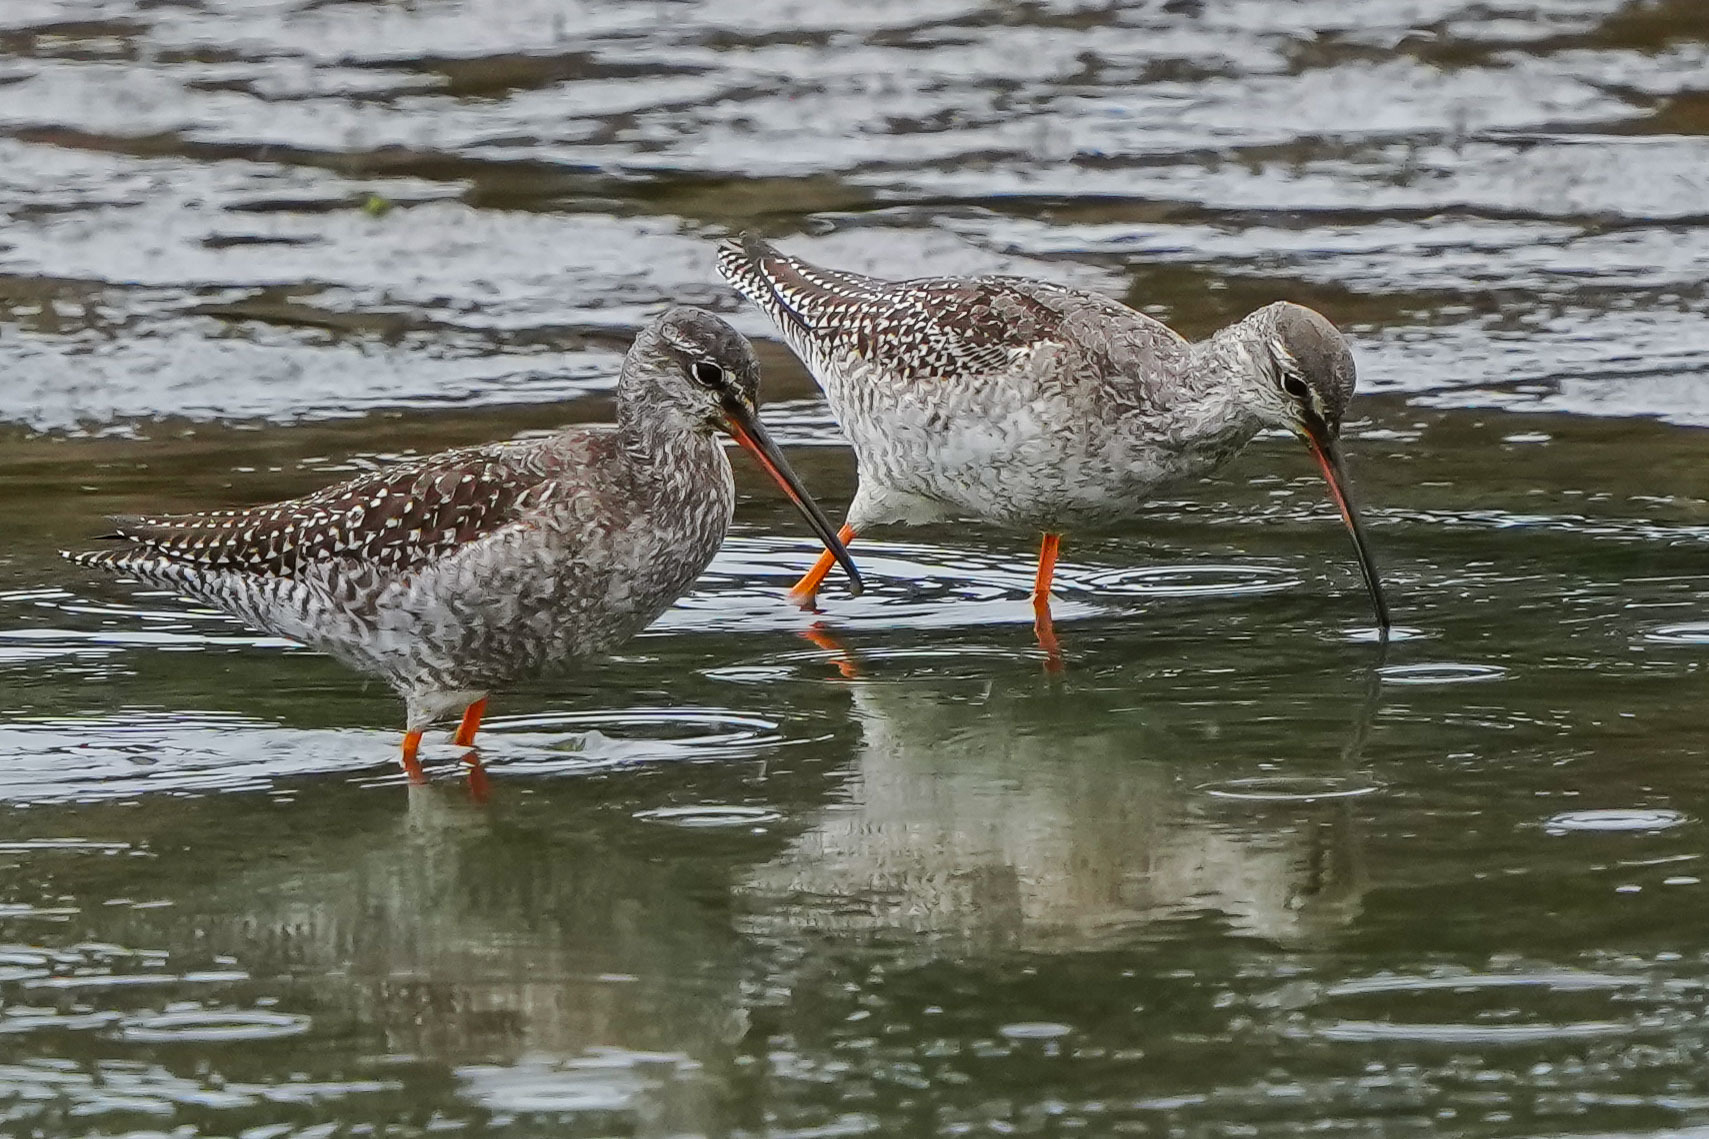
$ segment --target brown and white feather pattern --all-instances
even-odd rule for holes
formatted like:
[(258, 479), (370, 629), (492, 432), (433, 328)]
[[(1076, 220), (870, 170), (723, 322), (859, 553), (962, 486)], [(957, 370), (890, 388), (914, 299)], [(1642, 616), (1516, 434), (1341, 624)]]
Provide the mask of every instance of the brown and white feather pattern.
[(1036, 297), (1036, 285), (999, 277), (963, 279), (933, 278), (894, 282), (816, 266), (787, 256), (751, 238), (744, 243), (726, 242), (719, 249), (718, 267), (725, 279), (769, 314), (797, 352), (826, 367), (846, 352), (900, 380), (921, 381), (988, 374), (1004, 369), (1046, 342), (1061, 340), (1061, 313)]
[(184, 515), (116, 519), (116, 532), (108, 537), (128, 543), (125, 548), (78, 555), (78, 562), (147, 575), (158, 563), (267, 576), (294, 577), (329, 562), (345, 561), (396, 574), (420, 567), (515, 519), (531, 503), (550, 497), (552, 488), (529, 447), (497, 446), (442, 453), (423, 460), (407, 461), (296, 500), (243, 509)]

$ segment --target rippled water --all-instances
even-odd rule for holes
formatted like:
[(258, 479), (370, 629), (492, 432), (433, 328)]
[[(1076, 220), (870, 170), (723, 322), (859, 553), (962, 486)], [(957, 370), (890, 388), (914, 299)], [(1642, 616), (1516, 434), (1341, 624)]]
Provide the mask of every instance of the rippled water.
[[(1370, 0), (850, 4), (8, 0), (0, 26), (0, 1133), (22, 1135), (881, 1135), (1690, 1134), (1709, 1125), (1709, 935), (1703, 932), (1709, 624), (1709, 295), (1709, 20), (1697, 0)], [(394, 765), (400, 708), (329, 661), (163, 595), (95, 577), (58, 560), (116, 513), (255, 502), (306, 491), (372, 461), (607, 416), (614, 367), (632, 330), (666, 300), (712, 306), (758, 338), (768, 326), (715, 282), (710, 241), (749, 226), (819, 261), (884, 273), (1016, 271), (1110, 292), (1198, 336), (1278, 296), (1317, 305), (1354, 337), (1362, 379), (1347, 445), (1401, 630), (1380, 655), (1346, 539), (1296, 443), (1265, 437), (1216, 479), (1178, 489), (1125, 531), (1070, 536), (1056, 612), (1067, 668), (1050, 673), (1030, 633), (1031, 536), (955, 528), (884, 532), (856, 545), (870, 592), (803, 617), (779, 596), (814, 554), (796, 519), (745, 466), (737, 533), (693, 594), (607, 665), (499, 697), (480, 746), (485, 782), (442, 740), (424, 750), (433, 785), (408, 787)], [(800, 366), (766, 340), (768, 418), (832, 514), (852, 492), (852, 463)]]

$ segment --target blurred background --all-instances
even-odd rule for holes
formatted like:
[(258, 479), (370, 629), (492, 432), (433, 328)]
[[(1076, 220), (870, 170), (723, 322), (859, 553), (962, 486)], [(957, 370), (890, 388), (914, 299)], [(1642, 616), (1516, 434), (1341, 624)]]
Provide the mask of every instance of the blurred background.
[[(884, 1135), (1690, 1134), (1709, 1125), (1703, 868), (1709, 593), (1709, 7), (1697, 0), (1150, 0), (1128, 3), (385, 0), (4, 0), (0, 36), (0, 1131), (25, 1135)], [(407, 789), (393, 766), (401, 710), (386, 689), (214, 614), (63, 563), (112, 513), (202, 509), (289, 497), (398, 456), (609, 418), (616, 366), (637, 326), (668, 302), (708, 306), (760, 341), (769, 424), (834, 517), (853, 490), (853, 463), (807, 374), (712, 272), (714, 241), (753, 228), (814, 261), (890, 276), (1008, 271), (1112, 294), (1195, 338), (1282, 297), (1317, 307), (1350, 334), (1361, 376), (1345, 442), (1401, 633), (1380, 656), (1346, 538), (1300, 445), (1265, 436), (1215, 478), (1171, 492), (1132, 529), (1070, 537), (1055, 610), (1068, 670), (1049, 675), (1028, 628), (1034, 536), (962, 527), (890, 532), (856, 544), (870, 592), (851, 601), (833, 580), (816, 630), (780, 596), (814, 555), (796, 515), (739, 457), (737, 531), (698, 589), (608, 665), (497, 697), (482, 746), (492, 795), (474, 803), (452, 747), (429, 747), (434, 785)]]

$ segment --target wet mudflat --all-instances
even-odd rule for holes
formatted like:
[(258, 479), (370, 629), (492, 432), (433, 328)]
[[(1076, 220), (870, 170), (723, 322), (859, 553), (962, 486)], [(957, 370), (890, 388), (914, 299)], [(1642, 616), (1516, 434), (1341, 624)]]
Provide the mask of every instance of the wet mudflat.
[[(1709, 660), (1709, 23), (1696, 2), (995, 4), (117, 3), (0, 5), (0, 1132), (21, 1135), (1153, 1135), (1677, 1133), (1709, 1124), (1706, 664)], [(1008, 270), (1103, 289), (1198, 335), (1277, 297), (1314, 304), (1352, 334), (1362, 370), (1348, 450), (1402, 634), (1379, 656), (1348, 544), (1298, 443), (1265, 437), (1217, 478), (1178, 489), (1127, 531), (1071, 536), (1057, 580), (1067, 671), (1051, 676), (1029, 633), (1032, 536), (951, 527), (891, 532), (855, 546), (871, 591), (852, 601), (832, 581), (816, 633), (780, 596), (813, 553), (793, 512), (742, 461), (737, 533), (696, 591), (607, 665), (499, 697), (480, 748), (492, 785), (478, 803), (449, 744), (428, 748), (433, 786), (407, 788), (395, 766), (398, 704), (322, 657), (59, 560), (116, 513), (248, 503), (298, 493), (387, 458), (609, 416), (614, 368), (634, 327), (667, 300), (708, 305), (759, 337), (767, 325), (715, 282), (711, 240), (749, 226), (818, 261), (888, 274)], [(852, 463), (800, 366), (768, 342), (768, 421), (833, 514), (853, 490)]]

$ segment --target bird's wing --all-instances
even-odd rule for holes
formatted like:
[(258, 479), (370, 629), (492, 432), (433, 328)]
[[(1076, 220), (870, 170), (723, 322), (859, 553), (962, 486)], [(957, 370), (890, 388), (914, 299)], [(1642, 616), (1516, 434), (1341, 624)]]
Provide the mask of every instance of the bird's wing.
[(901, 380), (972, 380), (1000, 372), (1044, 346), (1086, 347), (1076, 324), (1097, 322), (1105, 336), (1128, 329), (1142, 336), (1176, 338), (1160, 324), (1108, 298), (1044, 282), (997, 276), (889, 281), (816, 266), (782, 253), (764, 241), (747, 235), (720, 245), (716, 264), (724, 279), (768, 314), (791, 346), (815, 370), (849, 353)]
[(514, 522), (521, 512), (551, 496), (555, 485), (533, 444), (502, 444), (447, 452), (390, 466), (298, 499), (242, 509), (193, 514), (115, 519), (116, 531), (104, 537), (125, 542), (123, 547), (78, 556), (80, 563), (123, 569), (151, 562), (276, 577), (296, 577), (313, 567), (346, 560), (392, 574), (405, 573)]

